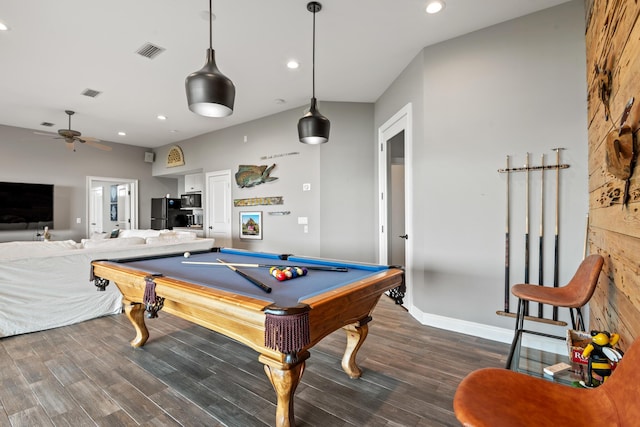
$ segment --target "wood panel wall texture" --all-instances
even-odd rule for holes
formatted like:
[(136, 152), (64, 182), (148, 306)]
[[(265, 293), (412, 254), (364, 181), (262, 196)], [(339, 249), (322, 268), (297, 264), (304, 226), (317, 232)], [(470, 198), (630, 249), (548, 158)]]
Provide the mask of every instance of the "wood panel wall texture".
[[(605, 258), (605, 264), (595, 293), (590, 303), (590, 328), (620, 333), (621, 338), (620, 347), (625, 350), (640, 333), (640, 168), (635, 168), (629, 182), (629, 198), (626, 206), (621, 205), (625, 182), (615, 177), (607, 171), (605, 145), (607, 134), (620, 124), (620, 119), (625, 106), (631, 97), (635, 98), (634, 109), (630, 118), (640, 110), (640, 5), (638, 0), (586, 0), (587, 13), (586, 45), (588, 94), (589, 192), (589, 210), (590, 214), (589, 243), (590, 253), (601, 253)], [(611, 70), (610, 117), (605, 119), (605, 108), (600, 96), (596, 66)], [(636, 116), (632, 124), (636, 137), (639, 124)], [(636, 140), (634, 152), (638, 153), (638, 144)]]

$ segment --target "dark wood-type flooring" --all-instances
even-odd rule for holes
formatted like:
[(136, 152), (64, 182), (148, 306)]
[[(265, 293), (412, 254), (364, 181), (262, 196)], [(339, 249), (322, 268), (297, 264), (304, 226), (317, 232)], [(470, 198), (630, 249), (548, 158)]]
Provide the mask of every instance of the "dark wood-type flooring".
[[(151, 338), (143, 348), (135, 349), (128, 344), (135, 334), (125, 315), (109, 316), (51, 330), (0, 339), (0, 426), (26, 427), (43, 426), (272, 426), (275, 418), (275, 394), (254, 351), (228, 338), (160, 311), (160, 318), (147, 320)], [(384, 295), (374, 312), (368, 337), (359, 352), (358, 363), (363, 370), (362, 378), (353, 381), (342, 371), (340, 363), (346, 340), (342, 330), (335, 332), (313, 348), (295, 398), (295, 413), (297, 426), (458, 426), (451, 405), (457, 385), (466, 374), (479, 367), (504, 367), (508, 345), (420, 325), (402, 308)]]

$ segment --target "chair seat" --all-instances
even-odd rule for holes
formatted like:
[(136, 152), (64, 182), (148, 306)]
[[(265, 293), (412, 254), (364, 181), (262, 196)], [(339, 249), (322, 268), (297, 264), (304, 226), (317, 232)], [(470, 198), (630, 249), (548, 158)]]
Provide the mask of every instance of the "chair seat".
[(512, 286), (511, 290), (513, 295), (521, 299), (528, 301), (538, 302), (558, 307), (573, 308), (577, 308), (581, 307), (585, 304), (584, 299), (584, 290), (577, 288), (566, 287), (555, 288), (546, 286), (542, 286), (530, 284), (517, 284)]
[(466, 427), (554, 427), (615, 426), (619, 425), (617, 413), (612, 401), (590, 389), (580, 389), (529, 376), (504, 369), (486, 368), (472, 372), (458, 386), (454, 400), (454, 410), (459, 421)]

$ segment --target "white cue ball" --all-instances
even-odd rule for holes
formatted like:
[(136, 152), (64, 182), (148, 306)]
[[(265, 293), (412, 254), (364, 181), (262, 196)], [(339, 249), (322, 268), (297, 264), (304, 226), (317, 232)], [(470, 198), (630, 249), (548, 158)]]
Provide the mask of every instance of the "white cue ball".
[(184, 258), (189, 258), (191, 254), (190, 255), (190, 251), (189, 253), (188, 251), (184, 253)]

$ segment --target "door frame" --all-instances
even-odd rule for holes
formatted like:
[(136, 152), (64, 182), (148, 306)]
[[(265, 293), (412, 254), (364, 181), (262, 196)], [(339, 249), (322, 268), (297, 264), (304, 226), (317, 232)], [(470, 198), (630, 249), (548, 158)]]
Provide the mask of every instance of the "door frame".
[(91, 190), (95, 182), (107, 182), (115, 184), (129, 184), (130, 194), (129, 201), (130, 199), (129, 207), (131, 229), (138, 229), (138, 179), (131, 179), (108, 177), (86, 176), (86, 212), (85, 217), (87, 237), (90, 237), (90, 213), (91, 205), (90, 201), (91, 197)]
[(388, 141), (393, 137), (404, 130), (405, 168), (404, 174), (405, 184), (405, 234), (409, 235), (405, 248), (405, 274), (406, 292), (404, 306), (410, 309), (413, 307), (412, 277), (413, 269), (413, 219), (413, 175), (412, 171), (413, 159), (412, 104), (408, 103), (378, 128), (378, 136), (379, 154), (378, 158), (379, 196), (379, 262), (385, 265), (388, 261), (388, 209), (387, 205), (388, 191), (388, 153)]

